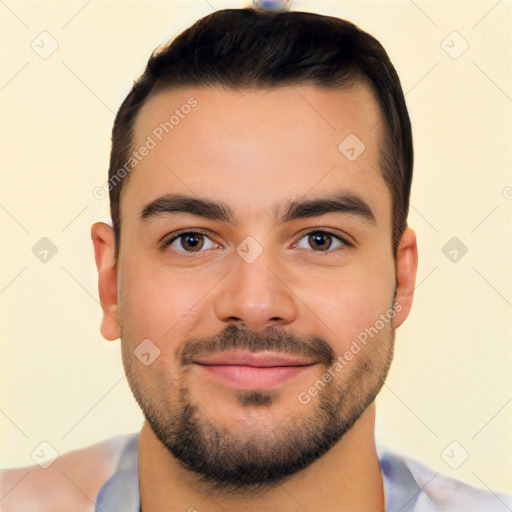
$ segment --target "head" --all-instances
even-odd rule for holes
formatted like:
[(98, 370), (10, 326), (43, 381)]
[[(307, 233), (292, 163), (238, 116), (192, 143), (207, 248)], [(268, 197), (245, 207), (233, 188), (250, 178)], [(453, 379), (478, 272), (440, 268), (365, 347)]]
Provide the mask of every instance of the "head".
[[(417, 261), (415, 235), (407, 225), (413, 158), (411, 128), (399, 79), (386, 53), (377, 40), (345, 20), (299, 12), (269, 14), (244, 9), (218, 11), (206, 17), (155, 52), (118, 111), (113, 130), (109, 182), (112, 227), (97, 222), (92, 229), (103, 312), (102, 333), (108, 339), (122, 338), (123, 363), (133, 392), (155, 434), (174, 457), (199, 478), (224, 489), (268, 487), (310, 465), (342, 439), (373, 402), (385, 380), (393, 354), (395, 330), (407, 317), (412, 301)], [(247, 373), (247, 357), (265, 356), (282, 370), (254, 369), (263, 359), (252, 360), (253, 373)]]

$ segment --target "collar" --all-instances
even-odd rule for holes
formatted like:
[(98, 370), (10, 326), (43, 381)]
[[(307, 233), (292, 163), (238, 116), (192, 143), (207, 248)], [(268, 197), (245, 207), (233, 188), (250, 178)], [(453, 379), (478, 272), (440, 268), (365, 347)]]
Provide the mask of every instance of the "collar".
[[(426, 497), (402, 456), (377, 443), (377, 452), (383, 478), (386, 511), (413, 512), (420, 509), (424, 511), (435, 510), (431, 501)], [(95, 506), (95, 512), (140, 512), (140, 499), (137, 466), (138, 442), (138, 433), (129, 436), (128, 441), (121, 454), (119, 462), (114, 473), (102, 486), (97, 496)]]

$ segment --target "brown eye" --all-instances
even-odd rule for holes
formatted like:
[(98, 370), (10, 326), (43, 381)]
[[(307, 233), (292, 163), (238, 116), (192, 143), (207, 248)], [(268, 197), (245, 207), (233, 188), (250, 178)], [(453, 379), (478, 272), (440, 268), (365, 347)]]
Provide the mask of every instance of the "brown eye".
[(215, 244), (211, 241), (209, 237), (199, 232), (185, 232), (187, 233), (182, 233), (168, 240), (164, 245), (166, 248), (170, 247), (177, 252), (186, 252), (190, 253), (197, 252), (204, 252), (204, 250), (214, 248)]
[(303, 249), (313, 250), (313, 252), (330, 254), (340, 249), (352, 247), (353, 245), (341, 237), (326, 231), (316, 230), (308, 233), (304, 234), (297, 244), (296, 247)]
[(191, 251), (200, 251), (204, 244), (204, 240), (203, 235), (197, 234), (186, 234), (181, 236), (181, 246), (186, 250), (191, 249)]
[(320, 251), (324, 251), (330, 248), (332, 244), (332, 235), (324, 232), (315, 232), (308, 235), (308, 242), (312, 248)]

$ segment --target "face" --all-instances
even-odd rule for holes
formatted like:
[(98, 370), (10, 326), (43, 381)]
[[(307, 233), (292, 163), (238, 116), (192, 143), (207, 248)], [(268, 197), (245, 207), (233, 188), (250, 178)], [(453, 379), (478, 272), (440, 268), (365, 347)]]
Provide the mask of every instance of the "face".
[(95, 243), (100, 271), (100, 293), (105, 314), (101, 332), (109, 339), (122, 338), (123, 361), (130, 387), (157, 437), (185, 467), (197, 473), (200, 479), (223, 488), (270, 486), (306, 467), (337, 443), (375, 398), (386, 377), (393, 353), (394, 331), (409, 311), (415, 272), (415, 242), (409, 230), (404, 234), (396, 263), (392, 251), (392, 197), (378, 169), (380, 136), (378, 106), (369, 90), (361, 84), (343, 92), (309, 87), (283, 87), (265, 91), (240, 91), (194, 88), (161, 92), (148, 99), (137, 119), (133, 149), (149, 148), (133, 170), (121, 196), (121, 249), (115, 271), (112, 266), (113, 234), (105, 232), (103, 257), (98, 234)]

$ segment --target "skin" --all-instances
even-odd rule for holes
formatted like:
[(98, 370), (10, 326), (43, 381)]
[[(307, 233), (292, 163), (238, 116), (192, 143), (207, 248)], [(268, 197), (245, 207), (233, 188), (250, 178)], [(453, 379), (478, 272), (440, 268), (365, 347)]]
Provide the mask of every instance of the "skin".
[[(193, 338), (218, 335), (230, 324), (263, 336), (272, 328), (295, 335), (301, 341), (312, 335), (322, 339), (337, 356), (345, 353), (359, 333), (372, 325), (394, 302), (400, 305), (390, 323), (340, 372), (322, 396), (335, 398), (337, 389), (350, 389), (355, 399), (359, 393), (347, 378), (361, 368), (366, 356), (382, 374), (393, 347), (394, 330), (404, 322), (411, 308), (417, 267), (417, 246), (414, 232), (408, 227), (400, 240), (396, 261), (392, 252), (392, 203), (390, 193), (378, 170), (380, 134), (378, 106), (367, 86), (358, 85), (342, 92), (302, 86), (252, 91), (188, 88), (157, 93), (146, 102), (137, 119), (134, 148), (140, 147), (156, 127), (192, 96), (199, 104), (134, 168), (121, 196), (122, 226), (119, 259), (115, 262), (115, 242), (111, 226), (96, 222), (91, 231), (99, 277), (99, 291), (103, 313), (101, 332), (107, 340), (122, 339), (123, 357), (130, 385), (158, 408), (161, 414), (177, 406), (179, 389), (186, 389), (190, 400), (199, 405), (198, 417), (226, 430), (236, 442), (255, 432), (272, 441), (293, 417), (298, 429), (308, 415), (316, 415), (320, 393), (305, 405), (296, 399), (326, 372), (326, 365), (318, 363), (279, 385), (268, 405), (241, 405), (239, 390), (227, 387), (196, 365), (179, 366), (178, 353)], [(146, 421), (139, 436), (139, 483), (143, 510), (185, 510), (218, 511), (295, 510), (382, 511), (384, 507), (383, 485), (374, 440), (375, 404), (372, 400), (347, 433), (324, 455), (272, 488), (251, 492), (215, 489), (180, 464)], [(324, 196), (342, 190), (358, 195), (371, 207), (376, 223), (367, 222), (359, 216), (338, 212), (286, 222), (276, 222), (275, 209), (292, 200)], [(225, 202), (235, 213), (236, 225), (188, 214), (161, 215), (141, 223), (140, 213), (146, 204), (167, 193), (178, 193)], [(185, 252), (178, 242), (164, 249), (161, 242), (183, 229), (207, 231), (210, 242), (202, 252)], [(310, 247), (306, 233), (322, 229), (352, 242), (351, 247), (337, 242), (328, 254)], [(161, 354), (150, 366), (141, 366), (132, 353), (142, 340), (150, 338)], [(356, 134), (367, 148), (353, 163), (337, 149), (348, 134)], [(246, 263), (235, 250), (248, 235), (257, 240), (263, 251), (253, 263)]]

